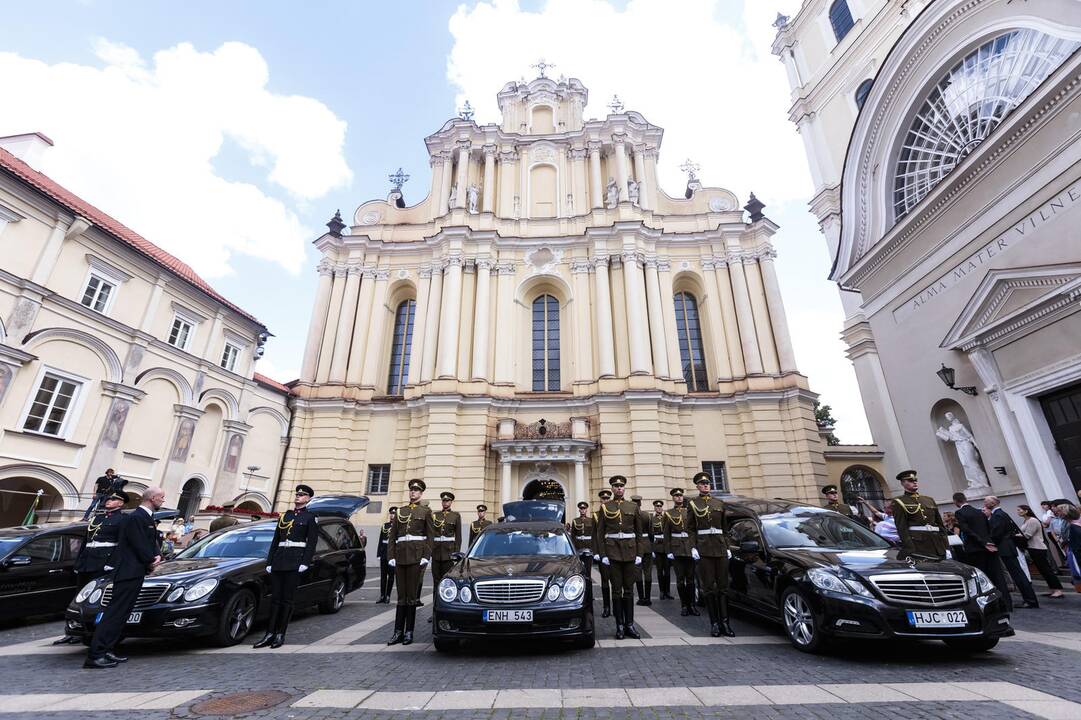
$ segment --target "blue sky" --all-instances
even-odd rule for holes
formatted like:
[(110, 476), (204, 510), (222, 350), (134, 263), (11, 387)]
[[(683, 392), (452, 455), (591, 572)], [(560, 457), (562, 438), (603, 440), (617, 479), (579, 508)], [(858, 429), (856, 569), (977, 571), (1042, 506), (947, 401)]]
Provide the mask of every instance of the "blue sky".
[(805, 203), (812, 192), (801, 145), (786, 117), (788, 93), (780, 63), (767, 54), (773, 14), (799, 3), (783, 0), (767, 8), (756, 0), (626, 0), (555, 0), (472, 2), (131, 2), (84, 0), (77, 2), (10, 2), (0, 29), (0, 75), (25, 79), (14, 95), (24, 101), (0, 111), (0, 135), (40, 129), (56, 141), (41, 169), (197, 268), (219, 291), (263, 320), (276, 335), (259, 370), (288, 381), (299, 366), (314, 291), (316, 254), (310, 244), (337, 207), (348, 220), (359, 203), (387, 192), (386, 175), (401, 166), (413, 177), (405, 188), (407, 202), (425, 196), (430, 174), (422, 138), (439, 127), (466, 97), (478, 108), (478, 122), (495, 121), (494, 95), (505, 81), (533, 75), (528, 65), (542, 55), (558, 65), (551, 75), (574, 75), (592, 91), (587, 115), (601, 115), (612, 92), (666, 131), (660, 166), (662, 183), (671, 195), (683, 189), (678, 166), (688, 154), (701, 163), (704, 183), (729, 187), (744, 201), (751, 189), (768, 204), (766, 213), (780, 225), (778, 266), (801, 368), (836, 411), (842, 440), (869, 441), (852, 371), (838, 338), (842, 317), (836, 290), (825, 279), (830, 260)]

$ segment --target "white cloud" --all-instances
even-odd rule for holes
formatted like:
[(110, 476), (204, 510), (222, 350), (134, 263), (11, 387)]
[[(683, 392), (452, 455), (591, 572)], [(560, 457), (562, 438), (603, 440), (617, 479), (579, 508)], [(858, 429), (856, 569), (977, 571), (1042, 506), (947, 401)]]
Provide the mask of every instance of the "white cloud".
[[(242, 43), (228, 42), (212, 52), (200, 52), (187, 42), (156, 53), (149, 64), (132, 48), (100, 39), (94, 48), (101, 65), (48, 64), (11, 53), (0, 53), (0, 77), (4, 77), (6, 103), (0, 122), (0, 135), (37, 130), (53, 138), (55, 145), (40, 162), (42, 171), (210, 277), (230, 273), (230, 257), (239, 253), (276, 262), (294, 273), (302, 267), (305, 245), (311, 234), (285, 202), (269, 194), (275, 186), (292, 202), (310, 201), (350, 182), (352, 174), (342, 154), (346, 124), (323, 104), (310, 98), (276, 94), (268, 89), (269, 68), (258, 50)], [(234, 142), (266, 179), (265, 187), (226, 178), (213, 162), (227, 139)]]

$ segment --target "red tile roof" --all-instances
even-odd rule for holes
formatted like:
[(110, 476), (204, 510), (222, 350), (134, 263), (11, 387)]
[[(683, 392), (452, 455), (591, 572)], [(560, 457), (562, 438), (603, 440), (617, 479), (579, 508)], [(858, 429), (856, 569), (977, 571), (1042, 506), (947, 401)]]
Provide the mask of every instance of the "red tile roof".
[(259, 373), (253, 373), (253, 380), (257, 383), (265, 386), (271, 389), (279, 391), (286, 395), (291, 394), (292, 390), (288, 386)]
[(160, 248), (107, 214), (63, 187), (47, 176), (39, 172), (6, 150), (0, 147), (0, 168), (29, 184), (70, 211), (82, 216), (115, 238), (212, 298), (265, 329), (263, 323), (219, 294), (188, 265)]

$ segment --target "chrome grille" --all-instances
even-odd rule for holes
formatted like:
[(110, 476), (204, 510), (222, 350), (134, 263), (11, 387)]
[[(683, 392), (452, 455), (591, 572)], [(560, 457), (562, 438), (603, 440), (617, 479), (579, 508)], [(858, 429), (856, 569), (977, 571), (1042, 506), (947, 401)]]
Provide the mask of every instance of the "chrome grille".
[(953, 605), (963, 602), (967, 597), (964, 579), (960, 576), (947, 574), (899, 573), (897, 574), (876, 575), (869, 577), (875, 588), (888, 600), (901, 604), (934, 607)]
[[(138, 610), (147, 608), (161, 601), (170, 587), (169, 583), (144, 583), (140, 589), (136, 603), (133, 609)], [(111, 583), (104, 588), (101, 603), (102, 607), (108, 606), (112, 598), (113, 585)]]
[(475, 584), (476, 596), (481, 603), (509, 604), (518, 604), (536, 602), (542, 597), (546, 587), (546, 581), (538, 579), (510, 579), (506, 580), (498, 580), (480, 581)]

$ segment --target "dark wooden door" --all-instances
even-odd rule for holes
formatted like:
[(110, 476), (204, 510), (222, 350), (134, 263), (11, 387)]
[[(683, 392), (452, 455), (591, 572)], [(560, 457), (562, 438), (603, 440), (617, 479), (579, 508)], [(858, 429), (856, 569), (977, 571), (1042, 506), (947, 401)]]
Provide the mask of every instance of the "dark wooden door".
[(1043, 409), (1059, 453), (1065, 465), (1075, 490), (1081, 490), (1081, 383), (1040, 398)]

